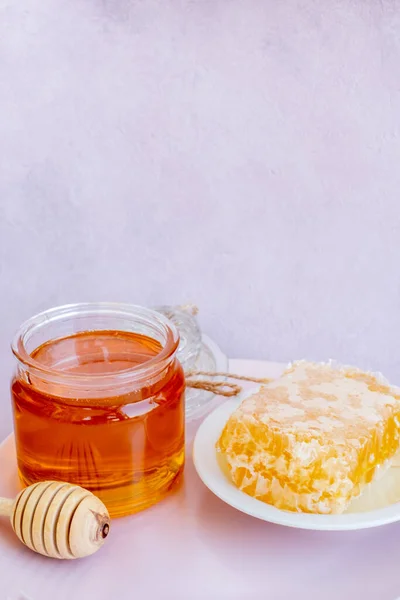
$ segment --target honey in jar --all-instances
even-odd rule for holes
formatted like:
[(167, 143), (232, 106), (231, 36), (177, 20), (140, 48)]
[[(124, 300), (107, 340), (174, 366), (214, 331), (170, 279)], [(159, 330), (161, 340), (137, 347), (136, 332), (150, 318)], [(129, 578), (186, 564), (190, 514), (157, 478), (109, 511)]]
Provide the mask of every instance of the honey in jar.
[(150, 506), (162, 498), (179, 478), (184, 466), (184, 377), (182, 369), (175, 356), (179, 342), (177, 330), (162, 314), (140, 307), (109, 304), (82, 304), (57, 308), (32, 318), (22, 326), (13, 343), (13, 352), (19, 361), (11, 386), (19, 477), (25, 486), (43, 480), (59, 480), (77, 484), (93, 492), (105, 503), (112, 517), (127, 515)]

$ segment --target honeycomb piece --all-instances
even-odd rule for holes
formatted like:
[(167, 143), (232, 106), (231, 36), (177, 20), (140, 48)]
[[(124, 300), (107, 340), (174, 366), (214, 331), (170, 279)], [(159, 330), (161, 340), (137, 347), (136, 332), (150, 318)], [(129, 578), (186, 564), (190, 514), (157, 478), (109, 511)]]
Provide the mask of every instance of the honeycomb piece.
[(264, 502), (289, 511), (329, 514), (340, 513), (346, 510), (352, 498), (358, 496), (366, 485), (374, 479), (384, 466), (388, 466), (400, 447), (400, 389), (392, 387), (380, 377), (349, 367), (334, 367), (330, 364), (321, 364), (299, 361), (288, 367), (282, 376), (243, 401), (227, 421), (216, 446), (225, 459), (233, 483), (244, 492)]

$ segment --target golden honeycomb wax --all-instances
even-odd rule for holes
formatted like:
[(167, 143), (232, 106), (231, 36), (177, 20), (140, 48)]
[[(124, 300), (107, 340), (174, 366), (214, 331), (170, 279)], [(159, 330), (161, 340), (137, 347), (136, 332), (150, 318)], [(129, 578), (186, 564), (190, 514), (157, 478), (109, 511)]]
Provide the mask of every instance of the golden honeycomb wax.
[(224, 456), (233, 483), (244, 492), (264, 502), (289, 511), (329, 514), (340, 513), (346, 510), (352, 498), (358, 496), (366, 485), (375, 477), (380, 467), (388, 465), (398, 450), (400, 443), (400, 389), (390, 386), (380, 377), (349, 367), (334, 368), (331, 364), (321, 364), (299, 361), (288, 367), (280, 378), (263, 387), (256, 393), (244, 400), (228, 420), (217, 443), (217, 450)]

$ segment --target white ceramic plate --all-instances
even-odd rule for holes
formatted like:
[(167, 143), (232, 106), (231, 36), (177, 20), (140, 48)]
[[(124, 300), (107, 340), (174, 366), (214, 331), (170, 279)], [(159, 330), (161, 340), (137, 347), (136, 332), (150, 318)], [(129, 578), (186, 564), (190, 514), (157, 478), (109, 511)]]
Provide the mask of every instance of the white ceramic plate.
[(239, 397), (228, 401), (216, 409), (203, 421), (198, 430), (194, 441), (193, 456), (195, 467), (204, 484), (217, 496), (223, 501), (242, 512), (265, 521), (296, 528), (316, 530), (353, 530), (379, 526), (400, 520), (400, 460), (396, 460), (391, 468), (387, 470), (383, 476), (368, 487), (361, 496), (353, 501), (347, 512), (341, 515), (319, 515), (291, 512), (278, 509), (253, 498), (244, 493), (234, 486), (220, 465), (215, 448), (215, 444), (229, 416), (243, 399), (255, 391), (254, 388)]

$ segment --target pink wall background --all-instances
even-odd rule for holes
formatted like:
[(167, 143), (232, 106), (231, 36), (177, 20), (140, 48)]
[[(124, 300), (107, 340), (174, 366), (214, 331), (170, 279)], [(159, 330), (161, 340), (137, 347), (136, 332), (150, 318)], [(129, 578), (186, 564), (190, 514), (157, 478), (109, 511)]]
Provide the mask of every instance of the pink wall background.
[(106, 299), (148, 304), (194, 302), (199, 305), (202, 326), (230, 356), (288, 361), (295, 358), (336, 359), (382, 371), (400, 385), (400, 279), (399, 256), (400, 214), (400, 2), (396, 0), (337, 1), (277, 0), (86, 0), (2, 0), (0, 11), (0, 270), (2, 315), (0, 325), (1, 438), (10, 429), (8, 383), (12, 362), (8, 343), (21, 321), (40, 309), (71, 301)]

